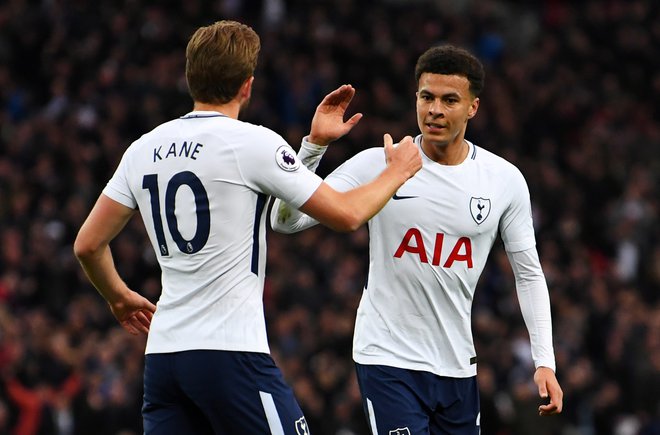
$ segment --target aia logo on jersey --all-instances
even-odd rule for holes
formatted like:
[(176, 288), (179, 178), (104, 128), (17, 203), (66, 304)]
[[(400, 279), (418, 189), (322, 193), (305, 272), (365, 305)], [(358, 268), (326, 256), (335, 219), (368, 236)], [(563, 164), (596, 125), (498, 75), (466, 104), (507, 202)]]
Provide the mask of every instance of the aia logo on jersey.
[[(431, 265), (438, 266), (442, 263), (445, 240), (445, 236), (442, 232), (435, 235), (435, 242), (429, 255), (420, 230), (416, 228), (410, 228), (406, 233), (394, 255), (395, 258), (401, 258), (406, 253), (418, 256), (421, 263), (429, 263), (429, 256), (431, 257)], [(456, 262), (465, 262), (468, 269), (473, 267), (472, 248), (470, 237), (461, 237), (456, 240), (450, 252), (441, 266), (448, 269)]]
[(298, 169), (300, 165), (300, 163), (296, 156), (295, 152), (289, 146), (283, 145), (277, 149), (275, 157), (277, 163), (279, 167), (286, 171), (294, 171)]
[(403, 427), (405, 428), (399, 428), (392, 430), (389, 431), (389, 435), (411, 435), (410, 431), (408, 427)]
[(472, 216), (474, 220), (478, 225), (482, 223), (488, 216), (490, 212), (491, 208), (491, 204), (490, 199), (472, 197), (470, 200), (470, 211)]
[(295, 422), (297, 435), (309, 435), (309, 432), (305, 417), (302, 417)]

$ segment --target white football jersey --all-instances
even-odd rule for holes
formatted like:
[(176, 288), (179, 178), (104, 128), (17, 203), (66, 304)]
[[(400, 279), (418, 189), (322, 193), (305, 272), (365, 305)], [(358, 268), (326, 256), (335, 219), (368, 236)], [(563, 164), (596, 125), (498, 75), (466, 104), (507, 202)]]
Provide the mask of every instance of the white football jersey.
[(263, 308), (263, 293), (266, 251), (265, 213), (270, 196), (277, 196), (298, 207), (306, 202), (323, 180), (301, 165), (294, 151), (281, 136), (266, 128), (230, 118), (216, 112), (195, 111), (175, 120), (163, 124), (131, 144), (103, 193), (121, 204), (139, 209), (162, 270), (162, 291), (148, 336), (146, 353), (160, 353), (199, 349), (269, 352)]
[[(469, 143), (469, 153), (465, 161), (455, 166), (438, 164), (424, 155), (422, 169), (404, 184), (382, 210), (369, 221), (370, 255), (368, 279), (357, 314), (354, 338), (353, 358), (360, 364), (377, 364), (430, 372), (447, 377), (467, 377), (476, 375), (476, 357), (471, 330), (471, 307), (476, 285), (499, 231), (507, 251), (516, 252), (535, 247), (535, 241), (528, 188), (523, 176), (514, 165), (486, 150)], [(334, 171), (326, 180), (333, 187), (343, 190), (365, 183), (375, 178), (385, 167), (383, 148), (373, 148), (361, 152)], [(421, 135), (415, 140), (420, 145)]]

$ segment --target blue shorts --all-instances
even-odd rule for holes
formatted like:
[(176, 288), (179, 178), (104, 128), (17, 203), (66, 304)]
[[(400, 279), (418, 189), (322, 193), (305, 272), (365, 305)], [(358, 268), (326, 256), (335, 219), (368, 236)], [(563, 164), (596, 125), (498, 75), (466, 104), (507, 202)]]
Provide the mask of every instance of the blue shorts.
[(476, 435), (480, 434), (479, 419), (479, 395), (476, 377), (464, 378), (455, 378), (443, 377), (427, 372), (409, 370), (379, 365), (366, 365), (356, 364), (358, 383), (361, 391), (364, 410), (373, 435)]
[(144, 401), (142, 410), (145, 435), (174, 434), (253, 434), (306, 435), (310, 433), (304, 417), (291, 389), (286, 383), (270, 355), (261, 353), (208, 350), (195, 350), (182, 352), (146, 355), (144, 379)]

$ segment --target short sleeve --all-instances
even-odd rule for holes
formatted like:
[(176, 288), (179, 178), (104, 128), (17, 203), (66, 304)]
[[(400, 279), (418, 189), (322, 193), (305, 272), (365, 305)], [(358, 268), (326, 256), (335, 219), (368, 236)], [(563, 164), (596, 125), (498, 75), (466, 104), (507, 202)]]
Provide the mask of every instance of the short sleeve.
[(133, 209), (137, 207), (137, 202), (135, 197), (129, 187), (129, 183), (127, 175), (129, 172), (129, 157), (130, 147), (122, 158), (115, 172), (103, 190), (103, 194), (125, 206)]
[(320, 177), (302, 165), (295, 151), (282, 137), (268, 129), (259, 128), (257, 145), (251, 149), (237, 149), (237, 160), (241, 175), (246, 185), (255, 190), (281, 199), (297, 208), (303, 205), (312, 195), (323, 181)]

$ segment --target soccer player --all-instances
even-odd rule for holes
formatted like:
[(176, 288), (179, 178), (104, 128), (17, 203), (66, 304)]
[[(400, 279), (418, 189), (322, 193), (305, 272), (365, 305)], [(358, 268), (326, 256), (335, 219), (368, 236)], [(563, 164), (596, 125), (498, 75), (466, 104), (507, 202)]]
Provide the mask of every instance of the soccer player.
[[(260, 44), (259, 36), (248, 26), (232, 21), (222, 21), (197, 29), (189, 41), (186, 52), (186, 79), (194, 103), (193, 112), (161, 125), (131, 144), (80, 230), (73, 249), (89, 279), (109, 304), (111, 311), (128, 333), (148, 333), (145, 363), (143, 417), (145, 434), (306, 434), (310, 433), (299, 405), (269, 353), (262, 300), (266, 253), (266, 207), (270, 196), (278, 196), (332, 228), (345, 231), (356, 229), (382, 208), (401, 185), (421, 167), (421, 154), (409, 136), (395, 150), (390, 135), (385, 135), (385, 152), (381, 159), (388, 162), (375, 180), (351, 191), (337, 192), (301, 164), (295, 153), (281, 136), (266, 128), (237, 120), (250, 98)], [(114, 266), (109, 244), (137, 211), (139, 210), (162, 271), (162, 293), (156, 306), (125, 285)], [(348, 104), (356, 91), (346, 84), (326, 96), (317, 110), (331, 112)], [(359, 113), (340, 126), (347, 132), (359, 118)]]
[[(531, 338), (532, 354), (536, 369), (534, 376), (539, 395), (550, 400), (538, 407), (540, 415), (557, 414), (562, 410), (562, 391), (556, 379), (549, 294), (536, 250), (528, 187), (520, 171), (510, 163), (464, 138), (468, 121), (477, 114), (485, 72), (479, 60), (466, 50), (449, 45), (430, 48), (419, 57), (415, 71), (417, 84), (416, 105), (418, 125), (421, 132), (415, 139), (423, 154), (423, 168), (402, 186), (383, 209), (369, 221), (370, 255), (368, 278), (357, 313), (353, 345), (353, 353), (365, 411), (373, 434), (434, 434), (471, 435), (479, 433), (479, 400), (476, 376), (477, 360), (471, 332), (471, 306), (477, 283), (495, 239), (500, 234), (513, 269), (520, 306)], [(382, 148), (372, 148), (363, 151), (347, 161), (328, 176), (325, 181), (338, 190), (345, 190), (369, 182), (383, 169)], [(331, 134), (332, 118), (316, 113), (309, 136), (303, 140), (298, 157), (314, 171), (328, 144), (336, 138)], [(272, 227), (281, 232), (296, 232), (315, 224), (313, 219), (296, 210), (294, 206), (278, 200), (274, 204), (271, 216)]]

